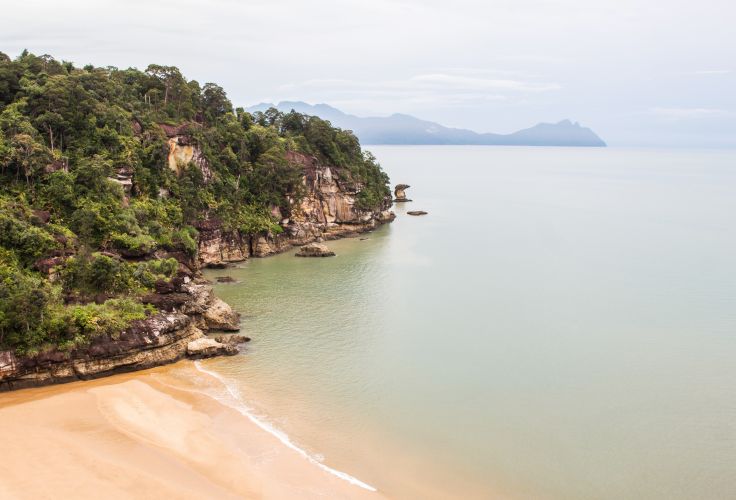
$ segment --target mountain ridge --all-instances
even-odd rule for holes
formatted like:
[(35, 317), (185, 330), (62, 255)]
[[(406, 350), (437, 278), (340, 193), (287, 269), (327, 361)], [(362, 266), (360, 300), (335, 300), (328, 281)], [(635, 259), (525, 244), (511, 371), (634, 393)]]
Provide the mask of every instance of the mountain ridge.
[(346, 113), (325, 103), (311, 104), (300, 101), (282, 101), (277, 104), (269, 103), (260, 103), (245, 109), (250, 112), (264, 111), (272, 107), (284, 112), (294, 110), (300, 113), (314, 115), (330, 121), (336, 126), (353, 131), (364, 144), (409, 145), (505, 145), (538, 146), (599, 147), (607, 147), (606, 143), (592, 130), (568, 119), (562, 120), (556, 123), (543, 123), (508, 134), (480, 133), (467, 129), (447, 127), (435, 122), (420, 119), (408, 114), (394, 113), (386, 117), (373, 116), (369, 117), (361, 117)]

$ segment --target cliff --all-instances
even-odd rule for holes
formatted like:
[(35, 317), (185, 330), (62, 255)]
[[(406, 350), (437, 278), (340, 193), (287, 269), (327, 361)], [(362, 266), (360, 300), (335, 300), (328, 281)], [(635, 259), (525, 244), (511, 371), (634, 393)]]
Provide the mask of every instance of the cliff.
[(315, 157), (295, 152), (287, 152), (287, 159), (291, 164), (300, 166), (303, 172), (302, 179), (305, 195), (298, 201), (290, 200), (289, 213), (283, 215), (278, 207), (272, 207), (272, 213), (278, 216), (283, 233), (251, 235), (235, 231), (224, 231), (222, 222), (216, 218), (206, 219), (194, 225), (199, 230), (198, 251), (198, 263), (204, 266), (241, 261), (251, 257), (262, 257), (285, 251), (293, 247), (310, 243), (318, 239), (333, 239), (355, 235), (372, 230), (395, 219), (395, 215), (389, 209), (391, 205), (391, 197), (386, 198), (378, 210), (367, 210), (357, 207), (356, 201), (362, 185), (354, 180), (347, 169), (323, 164)]
[[(395, 216), (389, 209), (392, 199), (387, 196), (379, 210), (362, 209), (357, 206), (357, 197), (363, 186), (354, 180), (347, 169), (323, 164), (315, 157), (289, 151), (287, 161), (301, 168), (304, 194), (299, 200), (291, 200), (287, 215), (274, 206), (271, 212), (281, 219), (282, 233), (253, 235), (224, 230), (222, 222), (216, 218), (205, 219), (195, 224), (199, 232), (197, 258), (191, 259), (178, 252), (161, 252), (154, 257), (175, 257), (179, 262), (179, 271), (173, 280), (157, 282), (155, 291), (141, 297), (142, 303), (154, 305), (159, 312), (143, 320), (138, 320), (117, 335), (106, 335), (93, 338), (87, 346), (69, 351), (53, 348), (31, 357), (18, 356), (12, 351), (0, 351), (0, 391), (11, 390), (95, 378), (154, 367), (184, 359), (237, 353), (236, 344), (224, 344), (204, 336), (207, 331), (235, 331), (239, 329), (240, 315), (232, 310), (228, 304), (215, 296), (209, 283), (201, 277), (200, 267), (241, 261), (251, 257), (262, 257), (285, 251), (295, 246), (309, 243), (319, 239), (333, 239), (360, 234), (392, 221)], [(174, 154), (201, 154), (196, 142), (179, 128), (166, 131)], [(193, 163), (206, 173), (206, 159)], [(182, 143), (189, 148), (183, 153), (178, 149)], [(178, 160), (168, 164), (180, 165)]]
[(192, 273), (180, 273), (168, 283), (158, 283), (157, 291), (143, 298), (144, 302), (155, 304), (160, 312), (145, 319), (136, 321), (118, 334), (94, 337), (86, 347), (69, 351), (53, 348), (34, 356), (18, 356), (12, 351), (0, 351), (0, 391), (4, 391), (95, 378), (149, 368), (174, 362), (187, 357), (196, 358), (216, 355), (237, 353), (236, 345), (205, 338), (205, 331), (238, 330), (240, 316), (221, 300), (215, 297), (209, 284)]

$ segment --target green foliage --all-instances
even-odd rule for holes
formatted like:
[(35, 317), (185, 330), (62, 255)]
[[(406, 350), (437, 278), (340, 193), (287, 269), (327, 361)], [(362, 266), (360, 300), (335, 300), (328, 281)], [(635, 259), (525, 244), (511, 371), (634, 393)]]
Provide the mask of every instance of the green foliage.
[[(76, 346), (101, 333), (110, 333), (144, 312), (136, 297), (150, 289), (157, 280), (171, 278), (179, 265), (174, 260), (140, 260), (162, 250), (180, 252), (196, 260), (199, 236), (193, 226), (206, 219), (221, 219), (225, 229), (250, 234), (278, 234), (283, 230), (273, 212), (289, 218), (293, 206), (304, 195), (303, 166), (289, 161), (297, 153), (316, 157), (319, 162), (335, 167), (341, 182), (352, 185), (358, 193), (356, 206), (367, 211), (382, 208), (389, 197), (388, 179), (372, 156), (363, 154), (357, 139), (351, 132), (336, 129), (327, 121), (293, 112), (284, 114), (274, 109), (252, 115), (240, 108), (234, 109), (224, 90), (216, 84), (187, 80), (175, 66), (149, 65), (146, 70), (85, 67), (24, 51), (15, 61), (0, 52), (0, 310), (0, 347), (30, 353), (47, 345)], [(196, 145), (198, 157), (175, 173), (168, 168), (169, 142), (174, 135), (184, 139), (183, 146)], [(121, 182), (130, 178), (133, 184), (125, 192)], [(101, 305), (82, 302), (112, 298)], [(64, 299), (77, 305), (64, 305)]]
[(35, 226), (32, 221), (33, 217), (31, 210), (23, 196), (15, 199), (5, 196), (0, 196), (0, 246), (13, 254), (18, 261), (25, 265), (30, 265), (51, 251), (60, 247), (53, 234), (47, 230), (52, 228), (44, 228)]
[(143, 319), (155, 311), (153, 307), (128, 298), (110, 299), (101, 304), (92, 303), (67, 306), (58, 306), (51, 310), (49, 315), (44, 322), (35, 343), (24, 345), (21, 350), (30, 353), (37, 351), (42, 345), (54, 345), (63, 350), (68, 350), (86, 345), (92, 338), (103, 335), (108, 335), (115, 338), (134, 321)]
[(175, 233), (174, 234), (174, 244), (181, 248), (188, 255), (193, 258), (196, 254), (198, 247), (197, 239), (198, 237), (198, 231), (191, 226), (186, 226)]
[[(85, 344), (93, 337), (101, 334), (116, 335), (133, 321), (142, 318), (155, 311), (152, 307), (143, 305), (139, 301), (128, 298), (111, 299), (101, 304), (75, 304), (66, 306), (60, 301), (60, 289), (47, 281), (20, 268), (13, 252), (0, 248), (0, 349), (14, 348), (19, 354), (34, 354), (46, 346), (55, 346), (68, 349)], [(177, 263), (172, 259), (148, 266), (145, 270), (154, 280), (159, 276), (173, 274)], [(109, 263), (100, 261), (94, 271), (100, 280), (99, 273), (109, 267)]]
[(90, 253), (82, 250), (78, 254), (66, 260), (60, 272), (61, 280), (64, 290), (68, 293), (78, 293), (84, 296), (94, 296), (98, 294), (114, 295), (135, 292), (141, 292), (151, 288), (158, 279), (169, 279), (173, 277), (178, 267), (176, 259), (156, 259), (135, 263), (129, 263), (121, 259), (98, 253)]
[(109, 237), (110, 244), (116, 249), (121, 251), (124, 255), (137, 257), (144, 256), (152, 252), (156, 245), (156, 240), (148, 234), (135, 234), (112, 232)]

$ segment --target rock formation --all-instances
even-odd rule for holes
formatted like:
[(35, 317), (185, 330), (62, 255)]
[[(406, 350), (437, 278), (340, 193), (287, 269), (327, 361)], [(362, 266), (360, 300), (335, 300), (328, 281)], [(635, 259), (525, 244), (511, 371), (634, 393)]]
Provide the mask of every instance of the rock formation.
[(230, 343), (224, 344), (210, 338), (202, 337), (188, 343), (187, 346), (187, 357), (194, 359), (198, 359), (212, 357), (222, 355), (232, 355), (237, 354), (238, 350), (236, 346)]
[(295, 246), (302, 246), (321, 238), (328, 240), (357, 235), (394, 220), (395, 216), (389, 209), (392, 200), (388, 198), (378, 210), (362, 210), (354, 205), (362, 186), (352, 180), (348, 169), (321, 164), (315, 157), (289, 151), (287, 158), (289, 162), (302, 168), (304, 173), (302, 180), (305, 188), (305, 194), (299, 202), (293, 201), (288, 214), (279, 214), (284, 231), (277, 235), (246, 235), (236, 231), (225, 231), (221, 221), (215, 218), (206, 219), (194, 225), (199, 232), (199, 264), (205, 266), (218, 265), (222, 263), (242, 261), (250, 257), (262, 257), (286, 251)]
[(411, 187), (410, 185), (404, 184), (396, 184), (394, 191), (394, 195), (395, 197), (394, 202), (408, 202), (412, 200), (406, 198), (405, 190)]
[(418, 211), (408, 211), (407, 213), (408, 215), (417, 216), (426, 215), (428, 212), (420, 210), (416, 210)]
[(302, 246), (299, 251), (295, 255), (298, 257), (324, 257), (335, 256), (335, 253), (329, 249), (326, 245), (319, 243), (315, 242)]
[(168, 146), (169, 150), (167, 159), (168, 167), (179, 175), (183, 166), (191, 163), (197, 166), (202, 173), (205, 182), (211, 181), (212, 174), (208, 163), (199, 146), (193, 138), (190, 132), (191, 127), (199, 126), (195, 124), (186, 123), (178, 126), (173, 126), (166, 124), (158, 124), (166, 135), (168, 139)]
[(239, 314), (233, 311), (226, 303), (214, 296), (211, 287), (200, 278), (181, 273), (170, 282), (157, 282), (155, 292), (144, 297), (144, 301), (155, 305), (161, 312), (142, 320), (135, 321), (115, 338), (106, 335), (94, 338), (89, 345), (69, 351), (54, 349), (40, 353), (34, 356), (20, 357), (9, 351), (0, 351), (0, 391), (95, 378), (113, 374), (143, 369), (174, 362), (183, 358), (236, 353), (238, 342), (221, 343), (205, 337), (203, 331), (231, 331), (239, 329)]

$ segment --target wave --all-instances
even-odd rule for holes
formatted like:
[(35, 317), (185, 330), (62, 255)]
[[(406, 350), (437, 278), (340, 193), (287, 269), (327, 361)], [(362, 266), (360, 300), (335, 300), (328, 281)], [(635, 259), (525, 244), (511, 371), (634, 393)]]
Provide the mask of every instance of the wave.
[(373, 492), (378, 491), (374, 487), (346, 473), (327, 466), (306, 451), (294, 444), (286, 433), (272, 426), (272, 425), (253, 414), (242, 398), (227, 380), (219, 374), (203, 367), (199, 361), (195, 361), (194, 364), (197, 370), (208, 375), (213, 377), (221, 382), (231, 396), (238, 404), (232, 404), (228, 401), (224, 401), (218, 398), (220, 402), (242, 414), (259, 427), (274, 436), (282, 443), (289, 448), (293, 450), (313, 464), (325, 471), (352, 484)]

